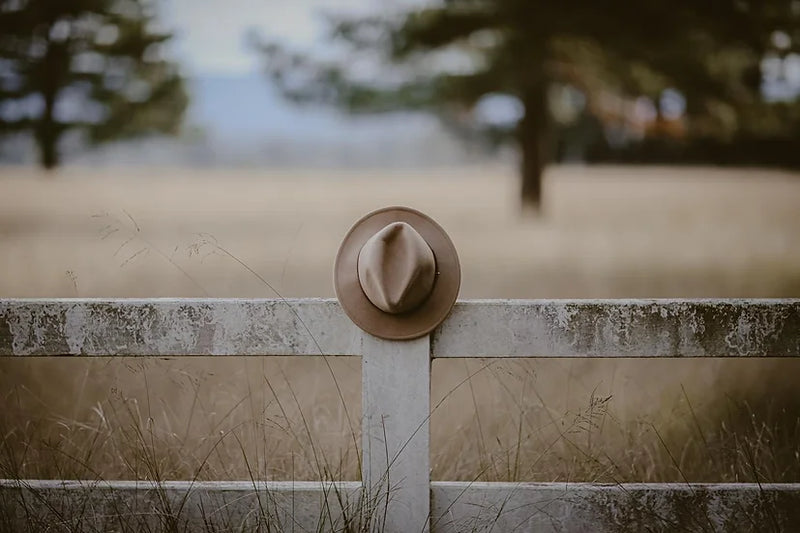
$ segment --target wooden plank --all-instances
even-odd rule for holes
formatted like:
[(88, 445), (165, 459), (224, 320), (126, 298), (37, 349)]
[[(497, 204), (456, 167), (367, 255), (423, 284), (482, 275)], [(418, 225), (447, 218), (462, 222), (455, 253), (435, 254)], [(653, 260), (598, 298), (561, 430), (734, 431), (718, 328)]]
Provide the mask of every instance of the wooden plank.
[(360, 331), (351, 323), (335, 300), (312, 299), (292, 300), (258, 299), (130, 299), (114, 300), (86, 299), (38, 300), (0, 300), (0, 356), (58, 356), (62, 355), (117, 356), (264, 355), (360, 355)]
[[(0, 480), (0, 524), (9, 530), (29, 530), (108, 531), (176, 530), (183, 531), (250, 531), (259, 530), (296, 531), (338, 530), (361, 531), (379, 530), (360, 504), (360, 483), (276, 482), (196, 482), (176, 481), (159, 483), (120, 481), (101, 482), (32, 480)], [(446, 533), (458, 531), (530, 531), (545, 532), (568, 531), (618, 532), (659, 531), (800, 531), (800, 484), (633, 484), (605, 485), (550, 483), (494, 483), (432, 482), (432, 531)]]
[[(598, 357), (703, 357), (800, 356), (800, 299), (777, 300), (578, 300), (530, 301), (516, 300), (460, 302), (432, 338), (433, 357), (577, 356)], [(348, 320), (335, 300), (152, 299), (148, 300), (0, 300), (0, 356), (87, 355), (317, 355), (321, 352), (330, 355), (359, 355), (361, 332)]]
[(361, 482), (204, 482), (168, 481), (159, 483), (124, 481), (101, 482), (33, 480), (0, 480), (0, 528), (10, 531), (195, 531), (298, 531), (361, 530), (359, 525), (365, 523), (360, 504)]
[(429, 427), (430, 405), (430, 345), (428, 336), (409, 341), (396, 342), (379, 339), (365, 333), (363, 337), (362, 374), (362, 435), (363, 457), (362, 475), (368, 502), (373, 511), (368, 514), (379, 521), (373, 525), (380, 531), (397, 532), (413, 532), (428, 531), (430, 511), (430, 438)]
[(651, 531), (706, 531), (729, 532), (800, 531), (800, 484), (631, 484), (607, 485), (552, 483), (488, 483), (434, 482), (432, 486), (432, 530), (436, 532), (485, 531), (534, 531), (542, 533), (570, 531), (605, 533)]
[(449, 318), (432, 336), (432, 357), (524, 357), (528, 356), (557, 357), (753, 357), (763, 356), (784, 357), (800, 357), (800, 299), (778, 300), (505, 300), (462, 302), (456, 305)]

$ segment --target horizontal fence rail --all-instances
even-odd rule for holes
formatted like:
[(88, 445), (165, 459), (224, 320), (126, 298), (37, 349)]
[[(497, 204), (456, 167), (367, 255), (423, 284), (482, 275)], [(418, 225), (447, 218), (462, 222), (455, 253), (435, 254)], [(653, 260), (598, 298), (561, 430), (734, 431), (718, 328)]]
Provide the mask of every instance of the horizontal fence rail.
[[(800, 523), (800, 484), (654, 484), (632, 483), (613, 485), (577, 483), (501, 483), (431, 482), (430, 494), (432, 510), (431, 525), (434, 532), (491, 531), (610, 531), (774, 531), (782, 510), (790, 509), (790, 515), (777, 526)], [(310, 531), (345, 530), (349, 524), (355, 532), (363, 523), (360, 482), (203, 482), (169, 481), (158, 483), (124, 481), (102, 482), (38, 480), (0, 481), (0, 506), (13, 498), (25, 500), (25, 506), (9, 506), (18, 513), (29, 512), (43, 525), (60, 524), (66, 531), (83, 528), (99, 531), (119, 530), (119, 515), (123, 514), (128, 530), (158, 530), (165, 519), (153, 510), (171, 508), (178, 530), (205, 531), (212, 525), (231, 531), (254, 530), (268, 520), (274, 531)], [(94, 509), (88, 524), (85, 511), (87, 507)]]
[(601, 300), (459, 301), (446, 321), (430, 335), (411, 341), (386, 341), (363, 333), (351, 323), (335, 300), (179, 299), (116, 300), (90, 299), (0, 299), (0, 356), (286, 356), (315, 355), (358, 356), (362, 357), (362, 482), (185, 482), (0, 480), (0, 527), (39, 529), (38, 525), (72, 531), (137, 530), (223, 530), (262, 529), (283, 531), (372, 530), (399, 531), (800, 531), (800, 484), (631, 484), (430, 482), (430, 361), (436, 357), (800, 357), (800, 299), (766, 300)]
[(360, 355), (361, 333), (345, 315), (336, 300), (214, 299), (144, 299), (103, 300), (99, 299), (53, 300), (21, 299), (0, 301), (0, 355), (39, 356), (75, 355), (94, 356), (110, 356), (273, 355), (277, 356), (334, 354), (339, 355)]
[[(431, 357), (759, 357), (800, 357), (800, 299), (777, 300), (494, 300), (458, 302), (447, 320), (432, 334)], [(0, 356), (50, 356), (73, 355), (93, 356), (292, 355), (320, 355), (361, 356), (361, 332), (348, 319), (335, 299), (183, 299), (107, 300), (92, 299), (58, 300), (18, 299), (0, 301)]]

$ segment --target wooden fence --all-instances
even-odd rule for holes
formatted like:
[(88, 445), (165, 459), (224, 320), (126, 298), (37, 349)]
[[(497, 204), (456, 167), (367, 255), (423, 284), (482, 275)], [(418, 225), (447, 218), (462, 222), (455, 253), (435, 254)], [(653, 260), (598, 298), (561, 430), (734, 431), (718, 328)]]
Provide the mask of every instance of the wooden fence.
[(413, 341), (384, 341), (361, 332), (349, 321), (335, 300), (154, 299), (138, 300), (55, 299), (0, 300), (0, 357), (64, 356), (302, 356), (319, 354), (362, 357), (362, 482), (178, 482), (26, 480), (0, 480), (1, 523), (33, 524), (48, 517), (65, 530), (121, 530), (127, 526), (119, 511), (135, 516), (152, 529), (309, 531), (314, 530), (449, 531), (680, 531), (800, 530), (800, 484), (635, 484), (431, 482), (429, 453), (430, 371), (432, 358), (475, 357), (800, 357), (800, 300), (629, 300), (467, 301), (458, 303), (449, 318), (430, 335)]

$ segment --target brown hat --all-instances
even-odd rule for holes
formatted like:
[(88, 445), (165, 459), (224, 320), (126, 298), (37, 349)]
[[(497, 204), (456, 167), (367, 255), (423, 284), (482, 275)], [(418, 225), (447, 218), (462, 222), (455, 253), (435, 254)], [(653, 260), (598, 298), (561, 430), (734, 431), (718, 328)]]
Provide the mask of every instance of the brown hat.
[(350, 229), (339, 248), (334, 267), (334, 285), (337, 296), (345, 312), (355, 324), (368, 333), (385, 339), (400, 340), (414, 339), (430, 332), (446, 318), (455, 302), (460, 286), (460, 265), (455, 247), (443, 229), (427, 215), (406, 207), (388, 207), (371, 212), (362, 218)]

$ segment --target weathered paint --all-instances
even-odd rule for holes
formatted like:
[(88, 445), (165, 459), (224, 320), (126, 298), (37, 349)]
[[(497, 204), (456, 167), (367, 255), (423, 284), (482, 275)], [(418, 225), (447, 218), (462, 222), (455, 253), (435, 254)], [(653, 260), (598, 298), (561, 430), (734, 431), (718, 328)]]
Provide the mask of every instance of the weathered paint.
[[(432, 357), (576, 356), (587, 357), (707, 357), (800, 356), (800, 299), (774, 300), (613, 300), (469, 301), (457, 303), (451, 315), (433, 335)], [(0, 356), (17, 355), (320, 355), (360, 355), (360, 332), (347, 318), (335, 300), (155, 299), (151, 300), (0, 300)]]
[(434, 357), (570, 357), (756, 357), (761, 356), (800, 357), (800, 299), (782, 299), (778, 300), (560, 300), (522, 301), (506, 300), (461, 302), (456, 306), (448, 319), (433, 335), (432, 349)]
[(303, 300), (180, 299), (117, 300), (0, 300), (0, 356), (48, 356), (71, 355), (98, 356), (116, 355), (125, 356), (255, 355), (360, 355), (360, 331), (351, 323), (335, 300), (308, 299)]
[(141, 517), (141, 528), (194, 529), (211, 522), (225, 529), (251, 529), (262, 524), (280, 524), (290, 528), (324, 530), (386, 524), (386, 531), (424, 530), (430, 521), (432, 531), (484, 530), (591, 531), (687, 530), (762, 531), (764, 524), (775, 530), (800, 530), (800, 485), (630, 485), (429, 483), (430, 357), (552, 356), (621, 357), (800, 357), (800, 300), (475, 301), (459, 303), (433, 336), (405, 342), (383, 341), (362, 333), (348, 320), (335, 300), (0, 300), (0, 356), (96, 355), (100, 356), (261, 355), (363, 355), (363, 466), (365, 483), (327, 485), (280, 482), (263, 484), (170, 482), (165, 484), (14, 481), (0, 482), (0, 523), (30, 525), (30, 521), (49, 516), (73, 530), (119, 528), (118, 512)]
[(430, 344), (428, 336), (404, 342), (382, 340), (365, 333), (363, 339), (362, 374), (362, 445), (363, 449), (362, 474), (370, 503), (386, 531), (420, 532), (427, 531), (430, 512), (430, 433), (429, 429), (430, 397)]
[(650, 531), (702, 531), (727, 532), (800, 531), (800, 484), (622, 484), (612, 485), (560, 483), (486, 483), (434, 482), (432, 486), (433, 530), (439, 532), (479, 531), (602, 532), (616, 533)]
[[(155, 530), (202, 531), (213, 530), (236, 531), (274, 530), (279, 531), (360, 531), (372, 524), (371, 530), (382, 530), (368, 514), (370, 508), (361, 505), (360, 483), (274, 482), (169, 482), (157, 483), (121, 481), (104, 482), (28, 480), (24, 482), (0, 480), (0, 519), (3, 525), (31, 531), (42, 530), (44, 525), (70, 531), (128, 531)], [(583, 532), (696, 531), (735, 532), (800, 531), (800, 484), (632, 484), (604, 485), (553, 483), (493, 483), (435, 482), (431, 483), (432, 532), (489, 531)]]
[(126, 481), (97, 482), (83, 481), (21, 480), (0, 480), (0, 528), (14, 531), (160, 531), (357, 531), (366, 518), (360, 515), (361, 482), (205, 482), (167, 481), (159, 483)]

